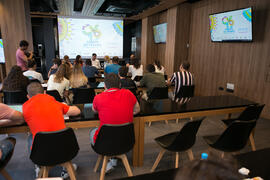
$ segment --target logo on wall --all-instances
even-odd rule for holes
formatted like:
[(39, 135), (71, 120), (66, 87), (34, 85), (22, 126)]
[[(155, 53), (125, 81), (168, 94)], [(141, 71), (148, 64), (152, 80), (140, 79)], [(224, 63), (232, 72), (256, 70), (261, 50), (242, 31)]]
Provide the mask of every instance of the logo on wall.
[(233, 28), (234, 24), (234, 20), (232, 20), (232, 16), (226, 17), (228, 16), (226, 16), (222, 18), (222, 22), (225, 26), (226, 24), (226, 30), (225, 28), (224, 33), (229, 33), (234, 32)]

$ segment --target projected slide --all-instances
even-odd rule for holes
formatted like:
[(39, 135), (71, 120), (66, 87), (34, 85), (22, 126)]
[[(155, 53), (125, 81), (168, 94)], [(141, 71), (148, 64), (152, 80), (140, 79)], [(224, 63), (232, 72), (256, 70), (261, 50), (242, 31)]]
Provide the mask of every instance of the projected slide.
[(5, 63), (4, 51), (3, 46), (3, 41), (4, 40), (0, 39), (0, 63)]
[(102, 57), (106, 55), (112, 56), (116, 56), (123, 57), (123, 20), (112, 20), (90, 19), (80, 19), (74, 18), (58, 17), (59, 44), (60, 58), (63, 58), (64, 55), (68, 55), (70, 58), (74, 58), (78, 55), (80, 55), (84, 58), (88, 58), (91, 57), (92, 53), (96, 53), (98, 57)]
[(252, 39), (252, 15), (251, 8), (246, 8), (248, 9), (243, 9), (239, 10), (216, 14), (212, 15), (209, 16), (211, 37), (212, 41), (228, 41), (232, 40), (232, 41), (236, 40), (245, 41), (251, 41)]
[(154, 38), (155, 43), (165, 43), (166, 41), (167, 27), (167, 23), (162, 23), (164, 24), (158, 24), (160, 25), (153, 26)]

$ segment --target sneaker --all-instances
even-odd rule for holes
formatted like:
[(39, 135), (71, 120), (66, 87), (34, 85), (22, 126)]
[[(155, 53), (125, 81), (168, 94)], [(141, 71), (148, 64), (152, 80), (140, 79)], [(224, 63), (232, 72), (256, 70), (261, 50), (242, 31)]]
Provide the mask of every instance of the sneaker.
[[(64, 179), (66, 179), (70, 176), (69, 175), (67, 171), (66, 168), (63, 167), (62, 171), (60, 176)], [(75, 171), (76, 171), (78, 166), (74, 163), (72, 164)]]
[(111, 158), (110, 161), (113, 167), (117, 166), (117, 159), (113, 158)]
[(35, 165), (35, 175), (37, 179), (40, 171), (40, 170), (39, 166)]
[(110, 173), (114, 168), (113, 164), (110, 160), (107, 164), (106, 169), (105, 173), (106, 171), (106, 173)]

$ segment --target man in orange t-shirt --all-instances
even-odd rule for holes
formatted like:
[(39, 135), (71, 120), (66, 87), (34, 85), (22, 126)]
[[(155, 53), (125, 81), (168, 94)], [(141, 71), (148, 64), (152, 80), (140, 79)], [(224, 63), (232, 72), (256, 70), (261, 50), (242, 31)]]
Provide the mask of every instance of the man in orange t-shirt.
[[(66, 128), (64, 119), (63, 115), (74, 116), (80, 114), (79, 108), (75, 106), (69, 106), (65, 104), (61, 103), (57, 101), (51, 95), (44, 94), (44, 90), (40, 83), (36, 82), (32, 82), (27, 88), (28, 96), (29, 100), (23, 104), (23, 114), (25, 121), (29, 127), (33, 137), (29, 136), (29, 150), (36, 134), (36, 133), (40, 132), (44, 132), (57, 131)], [(36, 169), (36, 176), (38, 173)]]

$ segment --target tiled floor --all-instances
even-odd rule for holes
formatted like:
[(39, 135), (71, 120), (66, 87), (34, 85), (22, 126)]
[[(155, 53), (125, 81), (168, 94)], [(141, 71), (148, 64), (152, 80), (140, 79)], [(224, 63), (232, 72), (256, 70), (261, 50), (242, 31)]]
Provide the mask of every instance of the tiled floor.
[[(178, 124), (170, 120), (168, 126), (163, 122), (153, 122), (151, 127), (146, 126), (145, 133), (145, 144), (144, 167), (131, 167), (133, 171), (134, 175), (149, 173), (150, 170), (160, 149), (153, 139), (156, 137), (170, 132), (179, 130), (187, 120), (183, 120)], [(90, 146), (89, 139), (88, 129), (80, 129), (75, 131), (77, 136), (80, 147), (79, 155), (72, 161), (78, 165), (77, 176), (77, 180), (92, 180), (99, 179), (99, 172), (94, 174), (93, 170), (97, 157), (97, 156)], [(17, 142), (14, 154), (6, 169), (15, 180), (33, 180), (35, 176), (32, 162), (30, 161), (27, 149), (27, 134), (16, 134)], [(220, 120), (223, 116), (213, 116), (204, 120), (198, 132), (198, 138), (193, 148), (193, 152), (196, 158), (200, 158), (200, 153), (204, 152), (208, 147), (204, 141), (202, 136), (222, 133), (224, 127)], [(270, 120), (260, 119), (256, 127), (255, 140), (257, 149), (260, 149), (270, 147)], [(174, 157), (172, 153), (165, 153), (164, 156), (156, 170), (163, 170), (173, 168), (174, 164)], [(106, 175), (106, 179), (113, 179), (127, 176), (122, 163), (120, 161), (118, 165), (111, 173)], [(187, 153), (182, 153), (180, 156), (180, 167), (188, 161)], [(58, 167), (51, 171), (50, 175), (55, 176), (59, 175), (61, 168)], [(241, 152), (251, 151), (251, 148), (248, 144)], [(128, 158), (131, 165), (131, 153), (128, 153)]]

